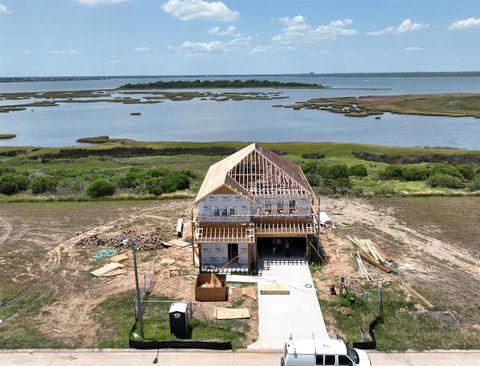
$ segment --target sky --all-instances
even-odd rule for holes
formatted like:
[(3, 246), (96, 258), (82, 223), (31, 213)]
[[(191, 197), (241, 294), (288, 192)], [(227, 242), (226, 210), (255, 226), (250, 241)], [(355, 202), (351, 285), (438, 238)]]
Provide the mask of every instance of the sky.
[(19, 76), (167, 75), (244, 74), (379, 72), (443, 71), (480, 71), (480, 0), (225, 0), (221, 1), (201, 0), (0, 0), (0, 77)]

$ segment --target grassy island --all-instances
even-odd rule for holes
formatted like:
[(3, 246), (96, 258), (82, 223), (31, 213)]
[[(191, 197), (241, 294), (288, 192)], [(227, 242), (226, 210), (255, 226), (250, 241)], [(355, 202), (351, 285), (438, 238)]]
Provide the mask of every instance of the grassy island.
[(14, 134), (0, 134), (0, 139), (12, 139), (16, 137), (16, 135)]
[(389, 96), (340, 97), (338, 98), (323, 98), (311, 99), (305, 102), (295, 104), (287, 106), (296, 110), (305, 109), (315, 109), (329, 111), (335, 113), (341, 113), (347, 116), (358, 117), (362, 117), (372, 115), (379, 115), (387, 112), (399, 114), (425, 115), (432, 116), (465, 117), (473, 117), (480, 118), (480, 94), (476, 93), (447, 93), (443, 94), (420, 94)]
[(145, 83), (127, 84), (120, 87), (119, 89), (139, 89), (143, 90), (154, 89), (182, 89), (203, 88), (210, 89), (233, 88), (293, 88), (316, 89), (321, 89), (326, 88), (319, 84), (292, 82), (283, 82), (264, 80), (251, 79), (246, 81), (236, 80), (208, 80), (200, 81), (202, 80), (188, 81), (158, 81), (150, 83)]

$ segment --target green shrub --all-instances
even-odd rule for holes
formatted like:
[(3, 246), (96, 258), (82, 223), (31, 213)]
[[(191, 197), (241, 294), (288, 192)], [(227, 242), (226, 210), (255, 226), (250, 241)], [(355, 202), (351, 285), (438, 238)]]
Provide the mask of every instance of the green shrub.
[(15, 178), (15, 180), (18, 186), (19, 191), (24, 191), (28, 189), (29, 185), (29, 180), (28, 176), (18, 174), (14, 176)]
[(479, 191), (480, 189), (480, 175), (476, 175), (471, 181), (468, 186), (468, 189), (471, 191)]
[(403, 180), (410, 181), (420, 181), (428, 179), (430, 172), (430, 171), (426, 166), (422, 165), (417, 165), (419, 166), (411, 165), (413, 166), (409, 166), (403, 167), (402, 178)]
[(393, 180), (393, 179), (409, 181), (417, 181), (426, 180), (429, 176), (430, 172), (429, 168), (423, 165), (412, 165), (408, 166), (392, 165), (388, 165), (384, 170), (379, 172), (379, 178), (383, 180)]
[(45, 193), (48, 192), (52, 193), (56, 191), (57, 183), (57, 182), (53, 176), (48, 175), (44, 175), (42, 176), (38, 176), (33, 178), (30, 183), (30, 187), (32, 191), (32, 193), (37, 194)]
[(165, 176), (161, 178), (161, 185), (163, 192), (168, 193), (189, 188), (190, 183), (188, 177), (183, 174), (179, 173), (174, 173), (176, 174), (170, 174)]
[(0, 177), (0, 194), (10, 195), (15, 194), (19, 192), (18, 184), (17, 184), (13, 174), (8, 173), (10, 174), (5, 174), (1, 176)]
[(307, 179), (311, 186), (319, 186), (320, 184), (321, 179), (319, 175), (314, 173), (306, 173), (305, 175)]
[(146, 183), (146, 186), (148, 193), (156, 195), (161, 195), (163, 192), (162, 184), (161, 179), (155, 178), (151, 177), (153, 178), (148, 179)]
[(458, 177), (446, 174), (440, 173), (436, 173), (438, 174), (431, 175), (427, 181), (427, 184), (432, 187), (443, 187), (456, 189), (463, 188), (464, 184), (462, 180)]
[(349, 174), (348, 167), (344, 164), (319, 164), (317, 170), (318, 173), (325, 179), (343, 179), (348, 178)]
[(316, 173), (318, 164), (314, 161), (307, 161), (303, 163), (301, 167), (304, 173), (307, 174), (312, 173)]
[(457, 170), (462, 174), (463, 178), (467, 180), (471, 180), (474, 178), (475, 174), (475, 169), (473, 166), (465, 164), (461, 164), (456, 166)]
[(358, 164), (350, 167), (348, 172), (349, 176), (364, 177), (368, 175), (367, 170), (367, 168), (362, 164)]
[(434, 175), (441, 174), (448, 175), (459, 178), (461, 180), (465, 179), (464, 178), (464, 177), (460, 171), (454, 166), (452, 165), (442, 164), (439, 164), (435, 165), (431, 168), (430, 175)]
[(99, 198), (113, 195), (114, 194), (116, 190), (116, 186), (111, 182), (105, 179), (99, 179), (93, 180), (87, 188), (86, 193), (89, 197), (94, 198)]
[(388, 165), (384, 170), (379, 172), (379, 178), (383, 180), (385, 180), (402, 179), (403, 175), (403, 167), (398, 165)]
[(125, 188), (129, 189), (132, 188), (136, 188), (141, 185), (145, 182), (148, 175), (146, 170), (141, 168), (131, 168), (129, 172), (123, 176), (121, 176), (118, 180), (118, 186), (121, 188)]
[(9, 173), (0, 175), (0, 194), (12, 195), (25, 190), (29, 187), (28, 186), (29, 181), (27, 176)]

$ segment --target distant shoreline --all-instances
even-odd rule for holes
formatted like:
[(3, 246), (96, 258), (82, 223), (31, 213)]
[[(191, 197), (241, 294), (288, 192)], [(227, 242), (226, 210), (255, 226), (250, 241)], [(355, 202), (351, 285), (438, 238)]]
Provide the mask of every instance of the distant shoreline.
[(78, 81), (99, 80), (122, 79), (135, 79), (142, 78), (146, 79), (165, 78), (192, 78), (197, 77), (204, 78), (257, 77), (348, 77), (422, 77), (465, 77), (480, 76), (480, 71), (462, 71), (458, 72), (388, 72), (384, 73), (380, 72), (364, 73), (309, 73), (287, 74), (234, 74), (212, 75), (207, 74), (201, 75), (128, 75), (100, 76), (42, 76), (36, 77), (32, 76), (28, 77), (0, 77), (0, 83), (21, 82), (34, 82), (57, 81)]

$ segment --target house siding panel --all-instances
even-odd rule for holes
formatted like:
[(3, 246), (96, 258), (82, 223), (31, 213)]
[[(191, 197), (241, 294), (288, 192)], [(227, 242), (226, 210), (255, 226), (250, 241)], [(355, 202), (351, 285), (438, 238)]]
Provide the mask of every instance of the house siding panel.
[(248, 265), (248, 259), (249, 261), (248, 254), (248, 244), (244, 243), (246, 244), (239, 244), (239, 256), (238, 263), (242, 265)]
[(206, 265), (210, 264), (215, 265), (225, 265), (228, 261), (228, 247), (226, 243), (219, 244), (205, 244), (201, 245), (201, 252), (202, 264)]
[[(249, 222), (250, 220), (249, 216), (250, 212), (250, 204), (246, 199), (239, 195), (233, 194), (212, 194), (200, 202), (199, 207), (199, 222)], [(220, 213), (218, 216), (214, 215), (214, 209), (219, 207)], [(235, 215), (230, 215), (230, 210), (231, 208), (235, 209)], [(227, 209), (227, 215), (222, 215), (222, 209)]]

